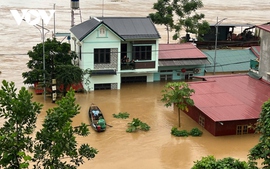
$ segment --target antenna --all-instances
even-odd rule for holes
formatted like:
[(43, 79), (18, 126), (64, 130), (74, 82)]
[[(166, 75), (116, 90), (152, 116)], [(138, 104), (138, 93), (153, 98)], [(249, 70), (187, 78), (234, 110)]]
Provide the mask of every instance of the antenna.
[(102, 0), (102, 16), (103, 18), (104, 8), (104, 0)]

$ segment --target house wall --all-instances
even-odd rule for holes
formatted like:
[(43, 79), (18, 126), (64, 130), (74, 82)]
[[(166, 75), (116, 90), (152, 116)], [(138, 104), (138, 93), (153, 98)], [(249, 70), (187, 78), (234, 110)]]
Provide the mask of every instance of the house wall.
[(269, 49), (270, 43), (270, 32), (269, 32), (262, 30), (261, 33), (261, 41), (260, 46), (261, 50), (260, 54), (259, 71), (260, 77), (261, 75), (263, 79), (269, 82), (270, 82), (270, 47)]
[[(204, 76), (204, 69), (205, 71), (204, 65), (194, 65), (190, 66), (160, 66), (157, 73), (154, 73), (154, 81), (160, 81), (161, 79), (160, 80), (161, 75), (172, 75), (172, 80), (184, 80), (188, 77), (187, 76), (191, 77), (192, 76)], [(199, 72), (194, 72), (194, 68), (195, 69), (198, 68), (199, 70)], [(183, 72), (181, 71), (183, 68), (186, 69), (186, 72)]]
[[(235, 135), (237, 134), (236, 131), (238, 125), (244, 125), (251, 126), (251, 123), (254, 127), (254, 125), (257, 121), (257, 118), (256, 120), (252, 119), (254, 120), (243, 120), (231, 121), (227, 121), (221, 122), (221, 125), (219, 122), (215, 122), (215, 136), (233, 135)], [(256, 131), (252, 128), (249, 128), (248, 131), (248, 133), (253, 133)]]
[[(106, 29), (106, 31), (105, 36), (100, 36), (99, 33), (99, 28), (97, 28), (97, 29), (87, 36), (81, 43), (82, 47), (81, 48), (82, 56), (80, 60), (79, 58), (79, 64), (80, 68), (84, 70), (89, 69), (94, 70), (109, 69), (113, 69), (117, 70), (117, 74), (115, 75), (110, 75), (92, 76), (90, 79), (91, 83), (87, 83), (85, 79), (83, 85), (86, 90), (94, 90), (94, 85), (104, 83), (108, 84), (108, 83), (112, 84), (112, 89), (120, 89), (120, 75), (118, 72), (120, 69), (120, 60), (121, 55), (120, 51), (121, 47), (121, 41), (118, 36), (117, 36), (112, 32), (108, 29)], [(94, 64), (94, 49), (100, 49), (102, 48), (106, 48), (111, 50), (111, 62), (108, 64)]]
[[(250, 126), (254, 125), (257, 121), (257, 119), (244, 120), (230, 121), (226, 121), (216, 122), (211, 119), (197, 108), (198, 107), (192, 106), (189, 107), (189, 112), (184, 112), (199, 124), (199, 118), (200, 116), (204, 117), (204, 126), (201, 125), (203, 127), (209, 132), (213, 135), (216, 136), (232, 135), (236, 135), (236, 130), (238, 125), (246, 125)], [(248, 133), (253, 133), (255, 132), (254, 129), (250, 128), (248, 129)]]

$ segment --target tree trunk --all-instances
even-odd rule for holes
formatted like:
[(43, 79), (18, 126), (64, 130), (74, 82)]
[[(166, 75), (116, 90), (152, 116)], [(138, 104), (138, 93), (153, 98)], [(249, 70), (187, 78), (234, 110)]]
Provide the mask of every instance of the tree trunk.
[(178, 117), (179, 127), (181, 127), (180, 114), (180, 109), (178, 107)]

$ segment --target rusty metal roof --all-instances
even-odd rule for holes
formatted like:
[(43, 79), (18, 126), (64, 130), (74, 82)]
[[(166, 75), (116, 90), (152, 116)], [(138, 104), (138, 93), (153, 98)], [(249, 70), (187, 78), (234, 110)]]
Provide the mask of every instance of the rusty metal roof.
[(232, 121), (237, 120), (258, 119), (261, 111), (261, 107), (265, 101), (267, 101), (270, 97), (270, 84), (262, 80), (258, 80), (248, 76), (247, 74), (240, 74), (236, 75), (230, 75), (202, 77), (207, 81), (193, 82), (189, 83), (191, 88), (195, 90), (195, 94), (192, 95), (192, 99), (194, 100), (195, 106), (210, 118), (214, 121)]
[(165, 60), (174, 59), (202, 59), (202, 58), (206, 59), (208, 57), (202, 52), (193, 44), (191, 43), (184, 43), (182, 44), (160, 44), (159, 47), (159, 60), (167, 59)]

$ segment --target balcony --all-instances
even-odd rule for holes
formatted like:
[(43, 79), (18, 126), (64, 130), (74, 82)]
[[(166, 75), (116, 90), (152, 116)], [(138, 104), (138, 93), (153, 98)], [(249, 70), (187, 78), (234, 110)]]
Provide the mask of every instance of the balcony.
[(155, 68), (155, 61), (148, 61), (138, 60), (140, 61), (136, 61), (133, 63), (121, 63), (121, 70), (127, 70), (142, 69), (151, 69)]

